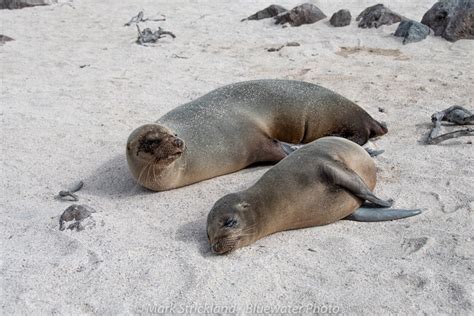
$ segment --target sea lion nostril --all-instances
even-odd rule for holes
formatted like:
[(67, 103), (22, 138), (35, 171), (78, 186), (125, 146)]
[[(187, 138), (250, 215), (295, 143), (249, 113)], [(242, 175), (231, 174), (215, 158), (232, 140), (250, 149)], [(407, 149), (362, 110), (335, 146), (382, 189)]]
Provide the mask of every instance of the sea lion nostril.
[(179, 147), (181, 147), (183, 145), (183, 141), (181, 139), (177, 138), (174, 140), (174, 144)]

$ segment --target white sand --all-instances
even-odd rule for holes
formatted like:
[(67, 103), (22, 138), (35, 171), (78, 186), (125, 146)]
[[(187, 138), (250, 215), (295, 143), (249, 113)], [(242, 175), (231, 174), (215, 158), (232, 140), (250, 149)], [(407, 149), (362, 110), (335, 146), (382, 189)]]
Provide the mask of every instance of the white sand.
[[(406, 46), (390, 35), (398, 25), (366, 30), (357, 28), (355, 20), (349, 27), (333, 28), (325, 21), (296, 28), (273, 26), (271, 20), (239, 22), (243, 18), (275, 1), (107, 1), (77, 0), (71, 5), (58, 5), (0, 12), (1, 33), (16, 39), (0, 47), (2, 140), (1, 244), (1, 314), (33, 312), (103, 314), (162, 311), (167, 307), (226, 307), (243, 314), (250, 305), (275, 308), (323, 306), (345, 313), (389, 313), (468, 314), (473, 312), (473, 265), (474, 151), (466, 136), (434, 146), (423, 145), (433, 112), (458, 104), (473, 109), (474, 41), (463, 40), (453, 43), (434, 37)], [(258, 78), (289, 78), (318, 83), (356, 101), (373, 116), (388, 123), (390, 132), (375, 142), (387, 152), (376, 159), (379, 169), (378, 196), (396, 199), (396, 207), (421, 208), (426, 211), (419, 217), (385, 223), (362, 223), (342, 221), (327, 226), (275, 234), (228, 256), (214, 256), (209, 253), (205, 231), (205, 219), (213, 203), (224, 194), (246, 188), (269, 167), (254, 168), (168, 192), (151, 193), (137, 187), (129, 174), (123, 151), (128, 134), (141, 124), (153, 121), (173, 108), (224, 84)], [(85, 180), (79, 201), (96, 209), (96, 226), (80, 232), (58, 231), (58, 216), (72, 203), (56, 201), (53, 196), (80, 180)], [(168, 21), (147, 25), (160, 26), (177, 34), (176, 40), (164, 39), (153, 48), (135, 45), (136, 28), (122, 26), (142, 8), (147, 16), (162, 12)], [(329, 17), (340, 8), (348, 8), (354, 16), (377, 1), (339, 1), (314, 1)], [(418, 21), (434, 0), (390, 2), (389, 8)], [(400, 50), (392, 56), (361, 52), (344, 57), (335, 53), (343, 46)], [(291, 41), (298, 41), (302, 46), (285, 48), (272, 54), (264, 50)], [(278, 1), (290, 9), (301, 1)], [(187, 59), (173, 58), (174, 53)]]

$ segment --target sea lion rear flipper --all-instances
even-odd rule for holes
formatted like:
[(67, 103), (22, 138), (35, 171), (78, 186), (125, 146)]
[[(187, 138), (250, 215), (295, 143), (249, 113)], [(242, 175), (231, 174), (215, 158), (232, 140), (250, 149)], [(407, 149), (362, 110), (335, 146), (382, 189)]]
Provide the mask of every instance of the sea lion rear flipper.
[(356, 196), (362, 199), (383, 207), (389, 207), (393, 204), (393, 200), (383, 200), (375, 196), (360, 177), (360, 176), (353, 171), (344, 166), (345, 165), (339, 164), (341, 165), (326, 165), (324, 171), (326, 176), (328, 180), (339, 186), (344, 188)]
[(375, 157), (380, 155), (381, 154), (385, 152), (384, 150), (377, 150), (369, 148), (364, 148), (371, 157)]
[(365, 222), (371, 222), (388, 221), (400, 219), (409, 217), (421, 214), (423, 212), (419, 209), (415, 209), (411, 210), (405, 209), (381, 209), (377, 210), (370, 208), (361, 207), (354, 212), (350, 215), (343, 219), (349, 220)]

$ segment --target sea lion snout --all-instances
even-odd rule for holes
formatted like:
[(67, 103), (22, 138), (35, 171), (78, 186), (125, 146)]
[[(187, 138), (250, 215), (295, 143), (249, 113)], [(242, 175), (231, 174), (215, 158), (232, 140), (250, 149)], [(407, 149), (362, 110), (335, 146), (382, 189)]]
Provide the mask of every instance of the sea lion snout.
[(215, 254), (223, 254), (232, 250), (230, 249), (226, 249), (224, 246), (225, 243), (220, 240), (211, 245), (211, 251)]
[(211, 251), (215, 254), (226, 254), (231, 252), (237, 248), (239, 248), (240, 237), (224, 236), (218, 238), (216, 238), (218, 239), (210, 244)]

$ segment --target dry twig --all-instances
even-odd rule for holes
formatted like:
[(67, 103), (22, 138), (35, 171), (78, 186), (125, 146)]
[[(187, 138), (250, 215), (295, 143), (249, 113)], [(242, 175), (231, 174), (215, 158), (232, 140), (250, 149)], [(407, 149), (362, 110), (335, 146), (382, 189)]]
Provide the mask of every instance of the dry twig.
[(151, 19), (153, 18), (144, 18), (144, 14), (143, 11), (140, 11), (136, 16), (132, 17), (130, 21), (124, 24), (124, 26), (129, 26), (133, 24), (137, 24), (141, 22), (152, 21), (166, 21), (166, 19), (163, 15), (163, 18)]
[(439, 135), (441, 127), (441, 122), (445, 121), (459, 125), (466, 125), (474, 123), (474, 116), (471, 112), (464, 108), (460, 106), (451, 106), (451, 107), (442, 111), (433, 114), (431, 118), (433, 123), (433, 127), (428, 137), (427, 142), (429, 144), (438, 144), (443, 141), (453, 138), (463, 136), (474, 136), (474, 129), (470, 128), (467, 128), (443, 134)]
[(163, 31), (161, 27), (157, 27), (159, 29), (154, 32), (149, 28), (145, 28), (142, 32), (140, 29), (138, 25), (137, 23), (138, 37), (136, 42), (141, 45), (143, 45), (147, 43), (155, 43), (161, 38), (167, 35), (172, 37), (173, 39), (177, 37), (171, 32), (167, 31)]
[(69, 190), (60, 191), (57, 197), (59, 199), (69, 201), (78, 201), (78, 196), (75, 194), (74, 193), (82, 189), (83, 185), (84, 185), (83, 181), (81, 181), (71, 189)]

